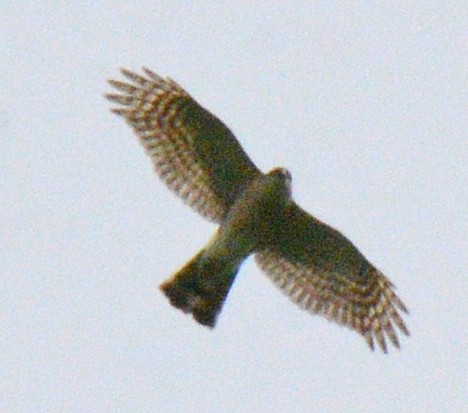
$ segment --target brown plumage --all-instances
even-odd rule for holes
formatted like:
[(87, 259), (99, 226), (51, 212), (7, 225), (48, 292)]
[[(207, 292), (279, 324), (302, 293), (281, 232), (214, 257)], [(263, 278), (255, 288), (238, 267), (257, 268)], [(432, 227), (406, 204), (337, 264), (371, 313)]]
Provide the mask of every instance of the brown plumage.
[(214, 326), (230, 288), (242, 263), (249, 255), (254, 254), (259, 267), (295, 302), (303, 308), (356, 331), (362, 335), (373, 350), (375, 340), (383, 351), (387, 352), (387, 338), (397, 348), (399, 343), (395, 327), (405, 334), (409, 334), (399, 312), (408, 312), (396, 294), (390, 281), (365, 258), (350, 241), (339, 232), (321, 222), (300, 208), (291, 198), (291, 177), (285, 169), (275, 168), (267, 174), (260, 172), (244, 151), (231, 131), (217, 118), (202, 107), (183, 89), (171, 79), (163, 78), (144, 67), (142, 76), (124, 69), (122, 73), (129, 82), (108, 81), (120, 93), (105, 95), (108, 99), (120, 106), (111, 111), (123, 117), (134, 130), (152, 161), (157, 173), (164, 182), (189, 205), (204, 217), (220, 225), (210, 242), (172, 278), (161, 285), (161, 289), (175, 307), (192, 314), (199, 323), (210, 327)]

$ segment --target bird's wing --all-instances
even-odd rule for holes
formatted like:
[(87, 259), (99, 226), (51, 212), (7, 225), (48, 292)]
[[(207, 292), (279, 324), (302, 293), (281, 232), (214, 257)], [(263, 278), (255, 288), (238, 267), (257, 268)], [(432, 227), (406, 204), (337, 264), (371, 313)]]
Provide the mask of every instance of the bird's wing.
[(394, 325), (407, 335), (408, 331), (398, 311), (407, 312), (405, 306), (395, 293), (392, 284), (384, 275), (371, 265), (352, 243), (339, 232), (315, 219), (291, 201), (284, 219), (278, 225), (275, 239), (264, 249), (255, 254), (257, 263), (291, 299), (305, 309), (313, 313), (322, 315), (330, 320), (346, 326), (362, 334), (373, 350), (375, 338), (382, 349), (386, 353), (386, 337), (398, 348), (399, 344)]
[(124, 69), (120, 70), (128, 82), (112, 80), (108, 81), (119, 93), (105, 94), (107, 98), (121, 106), (111, 109), (113, 113), (122, 116), (133, 129), (152, 160), (157, 173), (164, 182), (188, 204), (203, 216), (215, 222), (220, 222), (247, 183), (260, 173), (229, 129), (216, 117), (202, 107), (183, 89), (171, 79), (162, 77), (143, 67), (143, 76)]

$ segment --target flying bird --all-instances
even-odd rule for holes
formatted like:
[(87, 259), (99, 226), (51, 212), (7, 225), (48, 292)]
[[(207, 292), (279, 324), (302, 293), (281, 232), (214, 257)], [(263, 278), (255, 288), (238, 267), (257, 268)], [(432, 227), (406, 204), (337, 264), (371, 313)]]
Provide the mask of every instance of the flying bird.
[(383, 352), (387, 352), (387, 339), (399, 349), (397, 330), (410, 335), (400, 314), (408, 311), (395, 293), (393, 284), (341, 233), (312, 216), (295, 203), (291, 196), (291, 175), (285, 168), (275, 168), (265, 174), (257, 168), (228, 127), (215, 116), (205, 109), (172, 79), (162, 77), (144, 67), (141, 75), (122, 68), (121, 72), (126, 81), (109, 80), (110, 85), (118, 92), (104, 95), (117, 106), (110, 111), (123, 117), (135, 132), (154, 166), (155, 171), (166, 185), (202, 216), (219, 225), (212, 239), (184, 266), (159, 287), (173, 306), (192, 315), (197, 322), (208, 327), (214, 327), (236, 275), (245, 259), (253, 254), (258, 265), (282, 291), (301, 307), (360, 333), (372, 349), (376, 340)]

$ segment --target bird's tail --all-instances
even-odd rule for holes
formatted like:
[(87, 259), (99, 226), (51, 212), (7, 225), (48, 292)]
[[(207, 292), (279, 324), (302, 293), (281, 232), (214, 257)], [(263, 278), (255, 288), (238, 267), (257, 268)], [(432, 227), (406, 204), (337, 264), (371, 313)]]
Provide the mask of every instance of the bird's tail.
[(170, 301), (173, 306), (193, 315), (194, 319), (201, 324), (211, 328), (215, 326), (217, 317), (221, 310), (231, 286), (238, 271), (238, 265), (226, 265), (225, 261), (205, 258), (202, 250), (170, 279), (161, 284), (160, 288)]

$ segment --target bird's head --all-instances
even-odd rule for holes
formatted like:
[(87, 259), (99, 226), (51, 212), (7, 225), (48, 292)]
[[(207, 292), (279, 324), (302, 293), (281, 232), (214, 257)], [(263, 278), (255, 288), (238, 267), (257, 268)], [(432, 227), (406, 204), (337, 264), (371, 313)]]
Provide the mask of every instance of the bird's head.
[(278, 167), (273, 169), (266, 175), (278, 179), (285, 188), (289, 198), (291, 195), (292, 178), (290, 173), (287, 169), (280, 167)]

